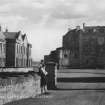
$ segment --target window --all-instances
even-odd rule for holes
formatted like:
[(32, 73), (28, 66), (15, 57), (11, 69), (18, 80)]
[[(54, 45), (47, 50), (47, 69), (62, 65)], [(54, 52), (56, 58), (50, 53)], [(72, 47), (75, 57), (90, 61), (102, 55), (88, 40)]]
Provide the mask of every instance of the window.
[(17, 46), (17, 55), (18, 53), (18, 44)]
[(64, 58), (67, 58), (67, 54), (64, 54)]

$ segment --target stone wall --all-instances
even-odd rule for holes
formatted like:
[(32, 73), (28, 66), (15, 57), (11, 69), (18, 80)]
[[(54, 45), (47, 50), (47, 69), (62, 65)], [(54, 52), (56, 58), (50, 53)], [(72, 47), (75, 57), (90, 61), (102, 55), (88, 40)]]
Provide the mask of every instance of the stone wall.
[(20, 75), (13, 77), (15, 76), (8, 77), (10, 76), (3, 78), (5, 77), (1, 78), (0, 79), (0, 105), (5, 104), (5, 103), (21, 99), (26, 98), (33, 97), (41, 93), (40, 88), (40, 77), (35, 74), (29, 74), (25, 75)]

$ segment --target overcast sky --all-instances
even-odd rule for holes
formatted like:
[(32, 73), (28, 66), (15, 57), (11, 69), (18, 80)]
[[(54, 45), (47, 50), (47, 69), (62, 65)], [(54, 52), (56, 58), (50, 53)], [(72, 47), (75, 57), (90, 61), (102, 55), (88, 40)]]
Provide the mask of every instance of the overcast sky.
[(67, 32), (67, 28), (69, 27), (72, 28), (78, 25), (82, 25), (83, 21), (84, 22), (88, 25), (105, 25), (105, 0), (0, 0), (0, 24), (2, 25), (3, 29), (6, 27), (8, 27), (9, 31), (16, 31), (21, 30), (24, 32), (22, 33), (27, 33), (30, 44), (31, 42), (33, 47), (32, 50), (32, 56), (34, 60), (39, 60), (43, 58), (43, 55), (49, 54), (51, 50), (53, 50), (57, 48), (58, 47), (62, 46), (62, 36)]

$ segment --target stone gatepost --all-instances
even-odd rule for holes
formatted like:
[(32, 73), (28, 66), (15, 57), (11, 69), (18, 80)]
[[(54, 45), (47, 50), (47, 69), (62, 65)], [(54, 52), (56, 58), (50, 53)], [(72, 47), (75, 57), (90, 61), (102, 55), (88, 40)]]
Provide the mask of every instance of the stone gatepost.
[(47, 87), (49, 90), (52, 89), (56, 89), (56, 85), (57, 77), (57, 65), (53, 62), (48, 62), (46, 65), (46, 71), (48, 72), (47, 79)]

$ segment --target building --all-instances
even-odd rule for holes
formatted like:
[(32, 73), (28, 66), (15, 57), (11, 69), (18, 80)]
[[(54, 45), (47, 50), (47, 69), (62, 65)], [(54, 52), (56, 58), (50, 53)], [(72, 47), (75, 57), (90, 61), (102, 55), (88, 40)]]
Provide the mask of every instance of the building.
[(7, 32), (4, 32), (6, 39), (6, 67), (22, 67), (22, 46), (23, 44), (22, 35), (20, 31), (18, 32), (11, 32), (5, 31)]
[(83, 24), (83, 29), (80, 28), (80, 26), (78, 26), (74, 29), (69, 29), (67, 33), (63, 36), (62, 47), (50, 52), (50, 54), (44, 57), (46, 63), (47, 62), (52, 61), (58, 64), (60, 68), (91, 68), (105, 68), (105, 26), (85, 26), (85, 24)]
[(84, 25), (83, 30), (80, 36), (80, 60), (81, 68), (105, 68), (105, 26), (85, 26)]
[(83, 29), (81, 29), (78, 27), (75, 29), (69, 30), (63, 37), (63, 49), (64, 47), (63, 54), (63, 61), (61, 62), (64, 62), (63, 66), (65, 66), (71, 68), (104, 68), (105, 66), (105, 26), (87, 26), (83, 25)]
[(49, 62), (53, 62), (57, 63), (57, 59), (58, 61), (57, 56), (57, 52), (58, 51), (54, 50), (52, 51), (51, 51), (49, 55), (45, 55), (44, 57), (44, 61), (45, 63)]
[(6, 43), (5, 36), (2, 31), (1, 26), (0, 27), (0, 67), (5, 67), (6, 57), (6, 51), (5, 46), (6, 48)]
[(80, 48), (79, 43), (80, 35), (81, 31), (79, 26), (77, 26), (76, 29), (69, 30), (63, 37), (63, 53), (62, 58), (63, 56), (63, 62), (62, 60), (63, 64), (64, 67), (75, 68), (79, 68), (80, 64), (80, 55), (79, 46)]
[[(8, 31), (7, 29), (4, 33), (6, 40), (6, 67), (24, 67), (24, 68), (32, 65), (30, 63), (28, 66), (27, 62), (30, 61), (26, 59), (31, 59), (31, 53), (29, 54), (29, 50), (31, 52), (30, 50), (31, 50), (29, 46), (29, 45), (26, 34), (22, 34), (21, 31), (17, 32), (8, 32)], [(29, 56), (28, 58), (28, 54)]]

